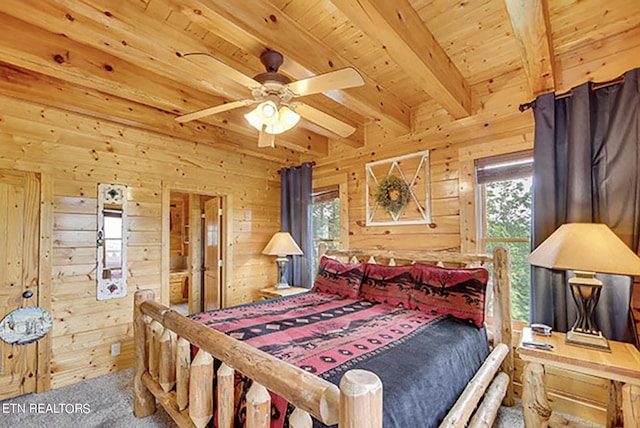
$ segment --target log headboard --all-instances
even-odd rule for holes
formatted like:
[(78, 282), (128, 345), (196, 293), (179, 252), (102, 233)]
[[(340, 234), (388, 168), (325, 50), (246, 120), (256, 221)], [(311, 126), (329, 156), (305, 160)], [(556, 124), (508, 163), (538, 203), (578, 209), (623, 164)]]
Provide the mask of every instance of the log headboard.
[[(487, 292), (487, 301), (493, 300), (493, 316), (489, 318), (487, 329), (489, 340), (494, 346), (502, 342), (507, 346), (509, 351), (502, 364), (502, 371), (508, 374), (511, 380), (513, 375), (514, 367), (514, 360), (512, 342), (511, 278), (510, 255), (507, 248), (498, 246), (494, 250), (492, 255), (482, 254), (467, 254), (448, 251), (390, 250), (368, 249), (328, 249), (325, 243), (321, 243), (319, 247), (319, 257), (325, 255), (346, 261), (374, 262), (380, 264), (408, 264), (417, 263), (437, 264), (447, 267), (475, 267), (479, 266), (492, 267), (492, 279), (489, 284)], [(515, 403), (512, 381), (510, 381), (504, 400), (504, 405), (511, 406)]]

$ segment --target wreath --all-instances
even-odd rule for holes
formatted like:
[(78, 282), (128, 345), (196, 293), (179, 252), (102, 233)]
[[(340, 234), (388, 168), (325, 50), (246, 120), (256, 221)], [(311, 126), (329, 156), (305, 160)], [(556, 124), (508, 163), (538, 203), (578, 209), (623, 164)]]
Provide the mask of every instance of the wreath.
[(376, 201), (388, 212), (392, 214), (397, 214), (402, 210), (409, 200), (409, 187), (403, 180), (393, 175), (388, 175), (379, 184), (374, 196)]

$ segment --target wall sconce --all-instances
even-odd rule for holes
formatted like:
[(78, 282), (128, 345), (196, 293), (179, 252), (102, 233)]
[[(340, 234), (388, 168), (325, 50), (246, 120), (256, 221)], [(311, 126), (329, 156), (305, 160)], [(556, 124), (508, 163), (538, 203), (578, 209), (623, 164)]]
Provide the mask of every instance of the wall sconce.
[(276, 261), (278, 268), (278, 282), (275, 286), (276, 289), (287, 289), (291, 286), (287, 283), (286, 274), (286, 270), (289, 260), (287, 256), (290, 255), (303, 255), (303, 252), (288, 232), (276, 232), (264, 249), (262, 253), (266, 255), (276, 255), (277, 257)]

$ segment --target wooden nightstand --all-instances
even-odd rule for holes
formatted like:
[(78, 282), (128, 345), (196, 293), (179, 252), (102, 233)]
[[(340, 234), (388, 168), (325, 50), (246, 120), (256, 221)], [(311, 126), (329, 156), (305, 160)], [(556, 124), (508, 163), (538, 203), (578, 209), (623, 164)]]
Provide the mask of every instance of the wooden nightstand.
[(269, 288), (264, 288), (259, 291), (260, 294), (264, 299), (268, 299), (280, 297), (292, 295), (303, 293), (309, 291), (309, 289), (300, 287), (292, 287), (285, 289), (277, 289), (273, 287), (267, 287)]
[[(559, 368), (609, 380), (609, 401), (607, 409), (607, 427), (619, 426), (640, 428), (640, 353), (632, 344), (610, 341), (611, 352), (597, 350), (565, 344), (565, 333), (553, 332), (551, 337), (533, 335), (534, 341), (553, 345), (553, 350), (547, 350), (523, 347), (521, 343), (517, 350), (521, 358), (526, 364), (522, 374), (523, 392), (522, 401), (525, 427), (548, 427), (552, 412), (547, 398), (543, 377), (545, 366)], [(523, 331), (523, 341), (531, 332), (527, 326)]]

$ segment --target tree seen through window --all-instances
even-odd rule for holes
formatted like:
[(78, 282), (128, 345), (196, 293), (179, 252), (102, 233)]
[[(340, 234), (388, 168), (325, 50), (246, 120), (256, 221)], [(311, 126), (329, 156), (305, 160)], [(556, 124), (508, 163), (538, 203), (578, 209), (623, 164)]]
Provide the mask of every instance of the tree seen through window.
[(484, 184), (485, 207), (485, 225), (484, 242), (487, 253), (491, 253), (496, 245), (509, 247), (511, 258), (511, 276), (512, 316), (515, 320), (528, 321), (529, 315), (530, 275), (530, 266), (522, 261), (530, 252), (531, 202), (531, 177), (521, 178), (491, 182)]

